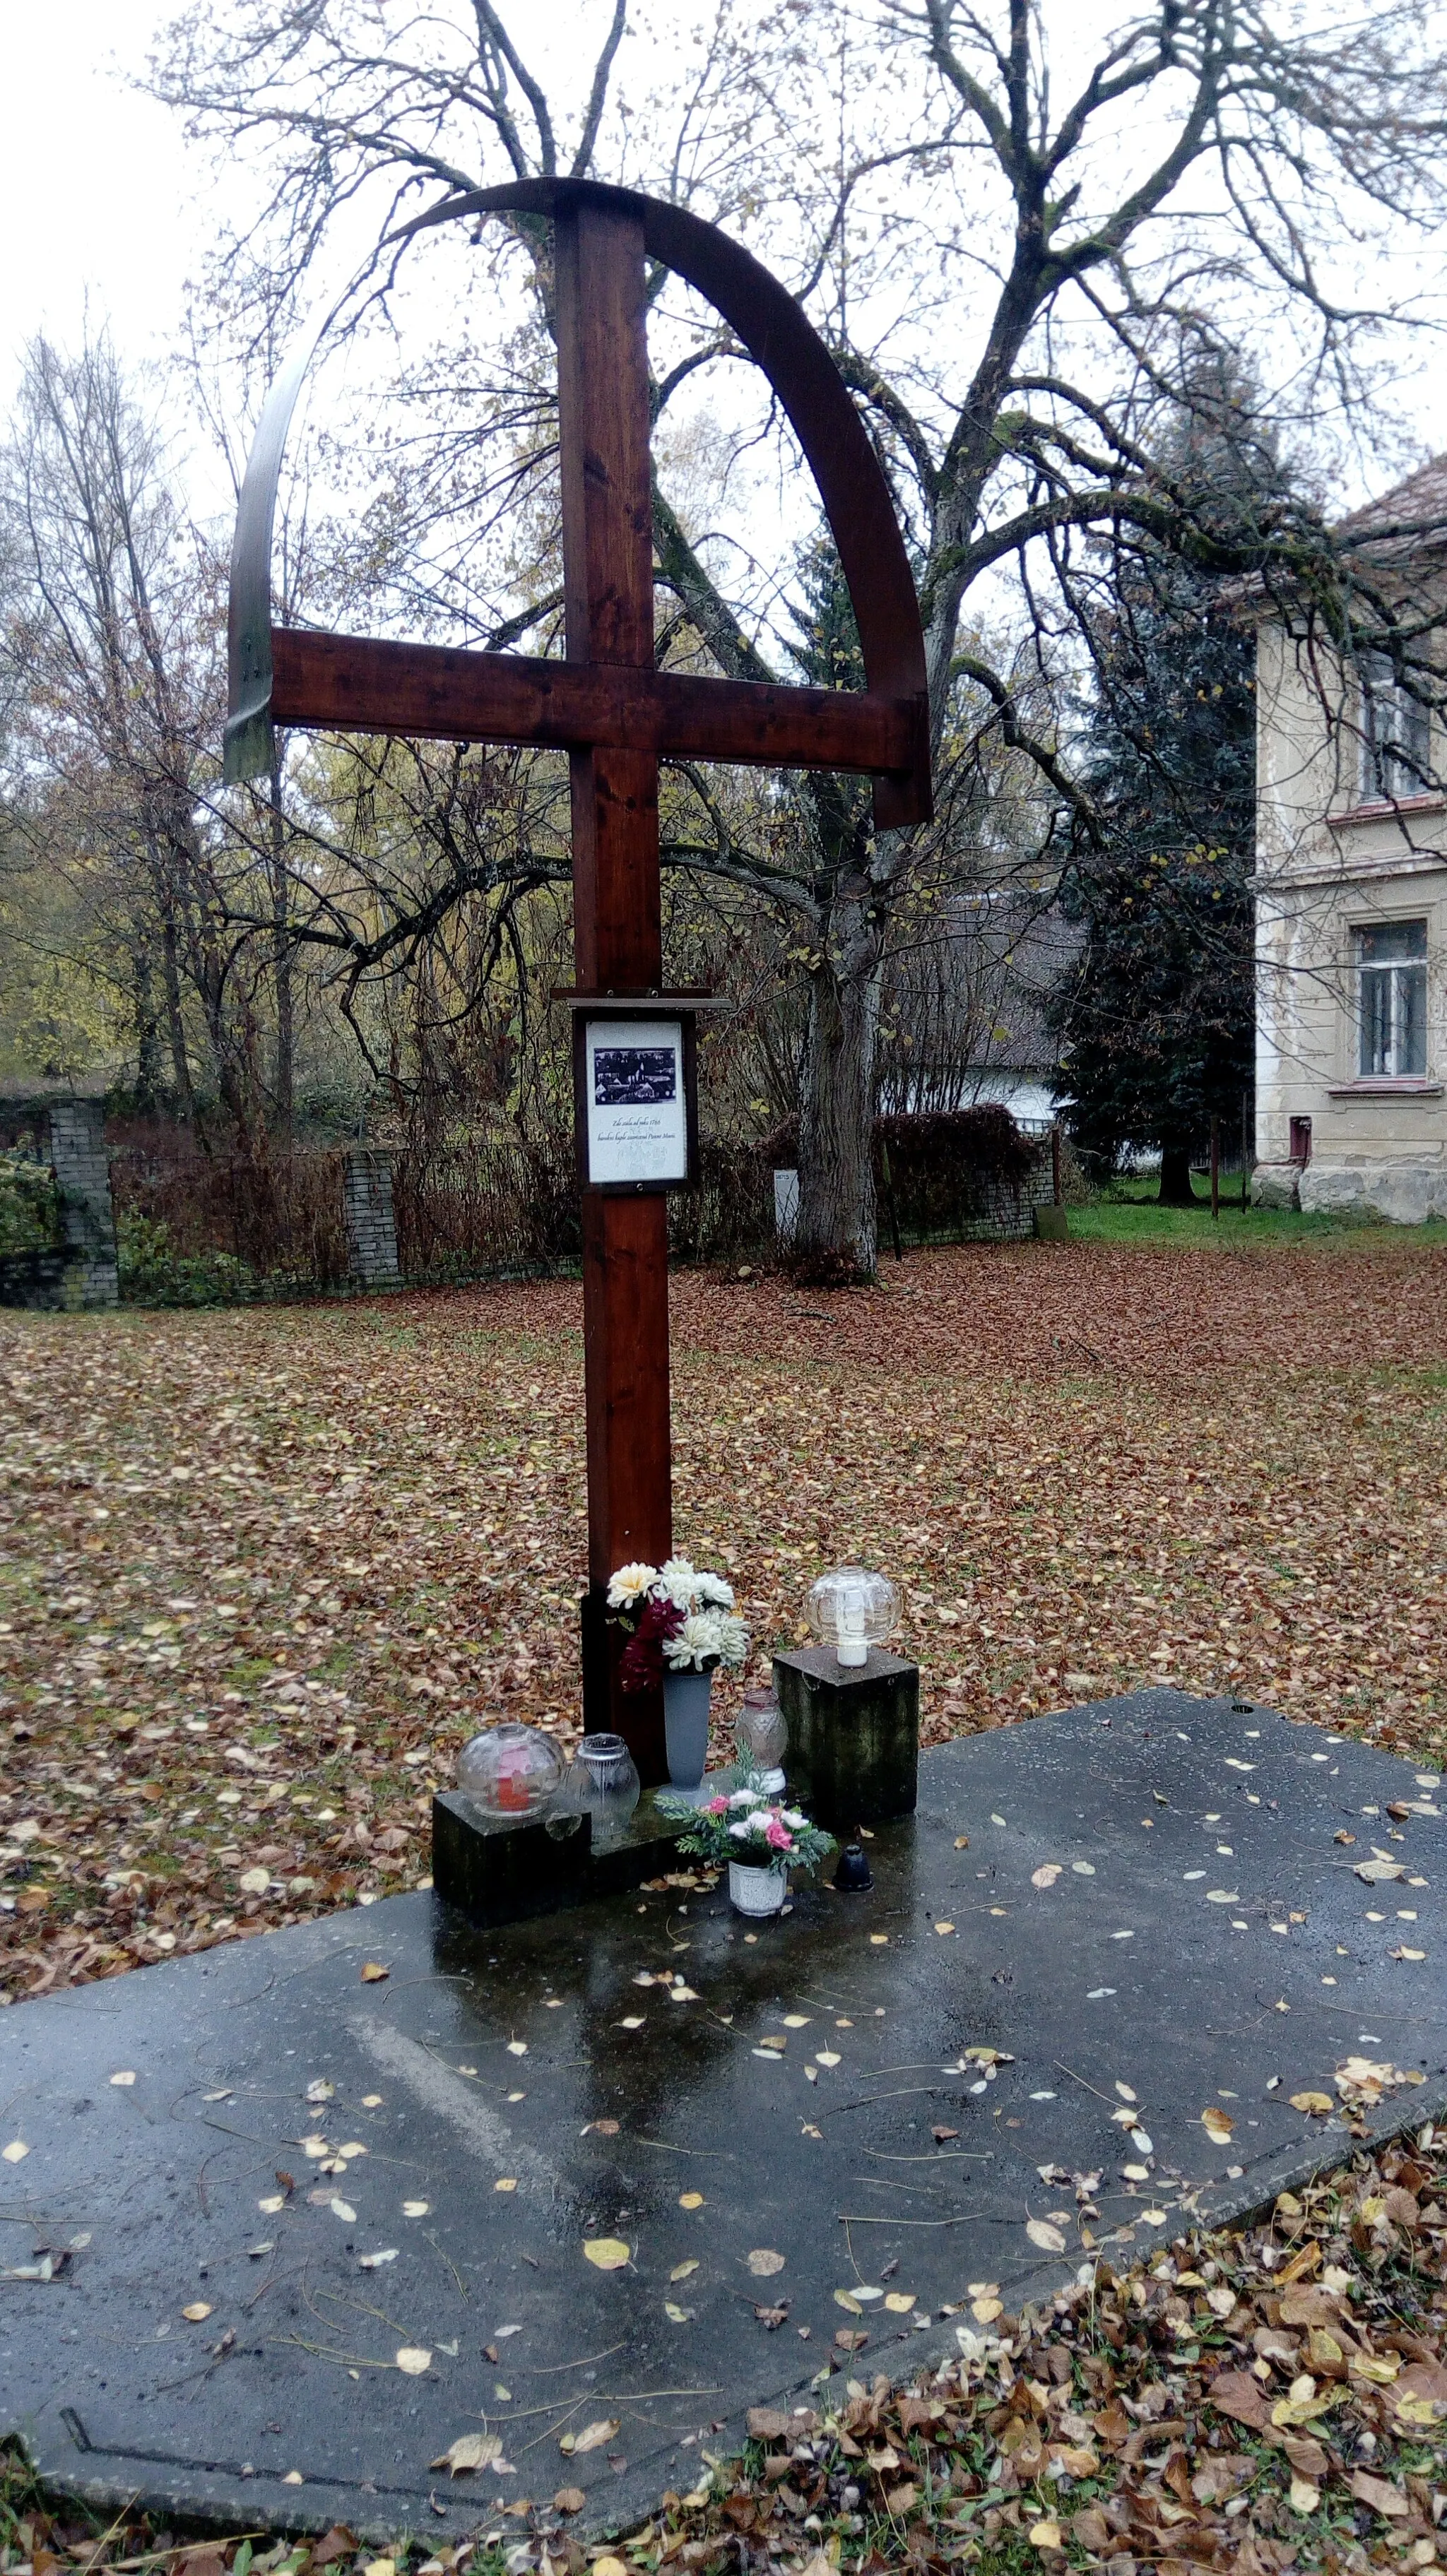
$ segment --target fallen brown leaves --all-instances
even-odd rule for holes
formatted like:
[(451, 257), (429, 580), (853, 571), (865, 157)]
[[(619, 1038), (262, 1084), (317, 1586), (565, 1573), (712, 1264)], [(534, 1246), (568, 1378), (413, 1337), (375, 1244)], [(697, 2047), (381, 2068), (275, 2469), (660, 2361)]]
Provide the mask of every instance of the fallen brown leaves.
[[(468, 1732), (494, 1714), (522, 1715), (569, 1740), (577, 1720), (577, 1610), (585, 1563), (579, 1289), (550, 1282), (304, 1308), (82, 1318), (7, 1315), (0, 1324), (0, 1941), (0, 1992), (13, 1999), (410, 1886), (426, 1878), (430, 1797)], [(1157, 1678), (1257, 1698), (1443, 1758), (1445, 1255), (1404, 1241), (1384, 1248), (1242, 1255), (1097, 1246), (965, 1247), (915, 1255), (872, 1292), (798, 1296), (783, 1283), (686, 1274), (674, 1282), (676, 1525), (680, 1545), (732, 1571), (760, 1648), (798, 1636), (801, 1595), (820, 1565), (863, 1555), (904, 1580), (903, 1647), (922, 1662), (926, 1735), (936, 1739)]]
[(1447, 2377), (1440, 2355), (1447, 2290), (1447, 2135), (1428, 2128), (1279, 2201), (1264, 2227), (1184, 2239), (1119, 2275), (1106, 2264), (1038, 2312), (999, 2317), (987, 2334), (961, 2330), (962, 2355), (903, 2391), (850, 2379), (839, 2399), (751, 2410), (745, 2456), (719, 2464), (691, 2495), (665, 2497), (662, 2515), (628, 2546), (637, 2568), (787, 2567), (880, 2570), (1109, 2564), (1112, 2576), (1230, 2568), (1241, 2576), (1294, 2567), (1426, 2566), (1436, 2560)]

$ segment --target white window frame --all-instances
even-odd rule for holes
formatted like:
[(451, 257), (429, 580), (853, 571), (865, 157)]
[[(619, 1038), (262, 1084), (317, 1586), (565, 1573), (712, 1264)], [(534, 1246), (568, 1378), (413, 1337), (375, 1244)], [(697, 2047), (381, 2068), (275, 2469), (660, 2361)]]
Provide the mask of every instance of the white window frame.
[[(1356, 1079), (1362, 1081), (1421, 1081), (1427, 1079), (1428, 922), (1423, 916), (1393, 920), (1376, 920), (1352, 924)], [(1421, 932), (1421, 954), (1373, 959), (1362, 954), (1368, 940), (1383, 931)]]
[(1358, 788), (1362, 803), (1393, 802), (1430, 793), (1431, 716), (1428, 707), (1400, 682), (1387, 655), (1365, 654), (1359, 661), (1360, 705)]

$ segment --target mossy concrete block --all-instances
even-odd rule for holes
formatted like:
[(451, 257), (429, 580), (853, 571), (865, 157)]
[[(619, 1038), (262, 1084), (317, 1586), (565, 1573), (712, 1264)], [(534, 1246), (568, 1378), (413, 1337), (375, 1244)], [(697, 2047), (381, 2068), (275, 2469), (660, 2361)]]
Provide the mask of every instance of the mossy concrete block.
[(863, 1667), (842, 1670), (831, 1644), (775, 1656), (773, 1666), (777, 1697), (789, 1731), (785, 1765), (790, 1791), (816, 1820), (836, 1830), (911, 1814), (917, 1803), (919, 1732), (919, 1667), (872, 1646)]
[(591, 1818), (584, 1814), (567, 1834), (554, 1836), (543, 1822), (501, 1823), (463, 1791), (444, 1791), (434, 1794), (432, 1872), (435, 1893), (480, 1926), (519, 1921), (631, 1889), (649, 1878), (693, 1864), (675, 1848), (689, 1821), (660, 1815), (646, 1791), (623, 1838), (604, 1852), (593, 1851)]

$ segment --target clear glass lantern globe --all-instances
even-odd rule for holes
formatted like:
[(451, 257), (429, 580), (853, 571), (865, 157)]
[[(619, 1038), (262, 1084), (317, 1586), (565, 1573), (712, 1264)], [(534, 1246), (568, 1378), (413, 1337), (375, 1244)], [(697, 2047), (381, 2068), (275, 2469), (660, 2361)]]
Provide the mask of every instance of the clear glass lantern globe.
[(564, 1775), (564, 1763), (555, 1745), (543, 1732), (519, 1723), (508, 1723), (479, 1732), (465, 1745), (457, 1764), (457, 1785), (491, 1816), (503, 1821), (525, 1822), (538, 1817), (554, 1796)]
[(833, 1645), (838, 1663), (845, 1668), (864, 1666), (870, 1645), (880, 1643), (891, 1633), (899, 1617), (899, 1589), (887, 1578), (871, 1570), (845, 1566), (820, 1577), (811, 1588), (807, 1602), (808, 1621), (821, 1642)]
[(558, 1839), (576, 1829), (585, 1812), (591, 1819), (591, 1849), (594, 1854), (618, 1847), (624, 1840), (641, 1795), (640, 1777), (624, 1739), (613, 1732), (584, 1735), (546, 1818), (548, 1832)]

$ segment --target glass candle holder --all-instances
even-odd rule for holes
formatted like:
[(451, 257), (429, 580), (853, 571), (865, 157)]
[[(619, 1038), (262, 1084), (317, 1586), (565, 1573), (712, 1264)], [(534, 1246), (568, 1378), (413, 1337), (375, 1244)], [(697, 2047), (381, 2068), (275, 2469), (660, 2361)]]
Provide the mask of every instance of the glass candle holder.
[(517, 1723), (507, 1723), (478, 1733), (465, 1745), (457, 1763), (457, 1785), (498, 1821), (524, 1823), (539, 1816), (555, 1794), (564, 1775), (564, 1763), (555, 1745), (542, 1731)]
[(735, 1725), (736, 1738), (741, 1756), (751, 1769), (765, 1775), (777, 1772), (782, 1783), (782, 1767), (788, 1739), (787, 1725), (772, 1688), (746, 1689)]
[(808, 1593), (807, 1612), (811, 1627), (823, 1643), (833, 1644), (840, 1667), (855, 1668), (865, 1665), (870, 1645), (882, 1642), (893, 1630), (899, 1614), (899, 1591), (889, 1579), (868, 1569), (845, 1566), (819, 1578)]
[(595, 1853), (617, 1847), (624, 1839), (641, 1794), (640, 1778), (623, 1737), (609, 1732), (584, 1736), (548, 1813), (548, 1830), (557, 1836), (574, 1830), (583, 1813), (591, 1818), (591, 1849)]

